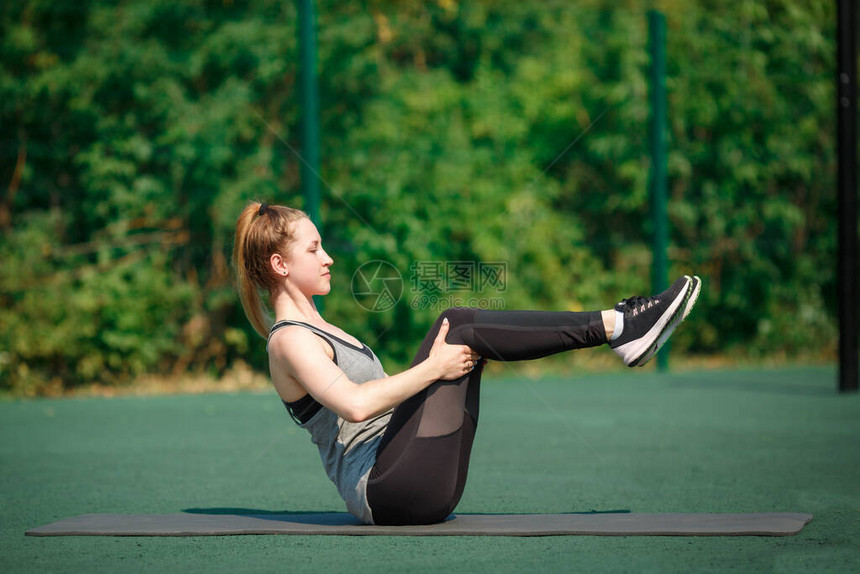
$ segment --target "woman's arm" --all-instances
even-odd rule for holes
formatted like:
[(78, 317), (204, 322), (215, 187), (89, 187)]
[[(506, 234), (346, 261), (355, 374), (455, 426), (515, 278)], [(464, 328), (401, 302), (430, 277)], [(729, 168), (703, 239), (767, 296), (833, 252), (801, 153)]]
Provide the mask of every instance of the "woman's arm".
[(412, 368), (398, 374), (357, 384), (350, 380), (344, 372), (329, 358), (320, 344), (318, 336), (306, 329), (297, 329), (287, 337), (276, 337), (269, 343), (270, 368), (293, 378), (315, 399), (347, 421), (360, 422), (372, 418), (389, 410), (422, 390), (438, 379), (450, 380), (463, 376), (472, 368), (466, 365), (475, 355), (467, 345), (450, 345), (444, 342), (450, 324), (443, 322), (428, 358)]

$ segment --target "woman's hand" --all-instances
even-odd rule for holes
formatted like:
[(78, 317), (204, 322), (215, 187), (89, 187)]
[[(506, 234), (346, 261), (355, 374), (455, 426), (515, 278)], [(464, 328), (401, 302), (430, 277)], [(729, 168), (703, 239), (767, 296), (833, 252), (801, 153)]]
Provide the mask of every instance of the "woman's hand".
[(466, 345), (451, 345), (444, 342), (450, 326), (448, 319), (444, 318), (427, 360), (433, 362), (439, 374), (438, 378), (444, 380), (453, 380), (461, 377), (473, 370), (480, 360), (480, 356)]

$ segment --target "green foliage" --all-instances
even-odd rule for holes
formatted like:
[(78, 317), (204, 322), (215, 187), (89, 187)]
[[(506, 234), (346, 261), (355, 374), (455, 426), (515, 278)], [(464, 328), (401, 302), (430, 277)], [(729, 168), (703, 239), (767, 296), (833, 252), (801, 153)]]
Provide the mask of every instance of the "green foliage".
[(5, 381), (14, 381), (17, 390), (27, 393), (39, 392), (46, 385), (56, 387), (82, 381), (123, 381), (140, 374), (170, 367), (169, 359), (177, 357), (181, 322), (187, 319), (193, 293), (189, 286), (178, 281), (168, 264), (167, 254), (160, 248), (139, 247), (133, 250), (117, 249), (101, 244), (90, 257), (81, 257), (56, 245), (51, 236), (61, 222), (55, 215), (34, 213), (16, 225), (16, 232), (0, 249), (4, 264), (0, 271), (3, 300), (0, 318), (4, 328), (0, 334), (0, 346), (4, 351), (0, 361), (0, 376)]
[[(207, 369), (219, 374), (238, 358), (263, 368), (264, 353), (238, 306), (228, 262), (235, 219), (246, 201), (259, 198), (302, 207), (299, 188), (296, 15), (293, 3), (256, 0), (170, 2), (165, 0), (51, 2), (28, 0), (0, 6), (0, 173), (5, 190), (0, 197), (0, 387), (33, 393), (95, 381), (115, 384), (139, 374)], [(404, 366), (440, 307), (412, 309), (411, 268), (416, 261), (505, 262), (507, 291), (452, 293), (462, 299), (503, 296), (505, 308), (580, 309), (607, 307), (618, 297), (649, 291), (647, 6), (636, 2), (539, 3), (495, 2), (343, 3), (317, 2), (323, 151), (323, 236), (336, 261), (333, 293), (326, 299), (326, 317), (375, 346), (383, 358)], [(658, 3), (668, 22), (669, 156), (672, 273), (697, 272), (706, 282), (692, 328), (680, 331), (675, 349), (705, 354), (747, 347), (764, 356), (833, 351), (835, 234), (833, 228), (835, 165), (832, 104), (833, 6), (807, 0), (675, 3)], [(405, 279), (402, 301), (391, 311), (369, 314), (352, 299), (350, 280), (361, 264), (377, 259), (391, 262)]]

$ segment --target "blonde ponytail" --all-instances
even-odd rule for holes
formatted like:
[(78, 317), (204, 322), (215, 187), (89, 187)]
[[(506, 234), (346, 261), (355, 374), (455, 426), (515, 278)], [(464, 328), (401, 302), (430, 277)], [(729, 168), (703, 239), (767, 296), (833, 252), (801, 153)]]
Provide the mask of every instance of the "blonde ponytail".
[(250, 202), (241, 213), (237, 222), (233, 253), (233, 263), (236, 270), (239, 295), (246, 316), (257, 333), (266, 339), (273, 322), (271, 314), (266, 311), (261, 291), (267, 291), (270, 296), (276, 284), (277, 278), (269, 264), (270, 256), (275, 253), (286, 253), (294, 240), (293, 223), (309, 216), (300, 210), (288, 207), (270, 205), (258, 202)]

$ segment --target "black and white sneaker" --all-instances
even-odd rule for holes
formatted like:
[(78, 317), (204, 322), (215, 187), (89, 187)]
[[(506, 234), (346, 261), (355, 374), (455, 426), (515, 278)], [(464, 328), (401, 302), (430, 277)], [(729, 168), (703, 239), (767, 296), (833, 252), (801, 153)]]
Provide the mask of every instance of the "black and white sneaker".
[(686, 276), (677, 280), (664, 292), (651, 297), (635, 297), (623, 300), (615, 306), (615, 310), (623, 315), (623, 322), (621, 333), (609, 341), (609, 345), (622, 359), (627, 366), (641, 366), (645, 364), (642, 359), (650, 354), (649, 358), (659, 349), (658, 344), (661, 335), (672, 325), (678, 326), (673, 320), (680, 314), (682, 315), (685, 303), (692, 291), (692, 280)]
[(631, 367), (636, 366), (644, 366), (658, 351), (665, 343), (677, 328), (687, 317), (695, 305), (701, 291), (702, 281), (698, 276), (688, 277), (690, 276), (684, 276), (691, 280), (691, 285), (689, 294), (683, 305), (683, 312), (676, 314), (660, 335), (655, 346), (638, 360), (630, 365)]

